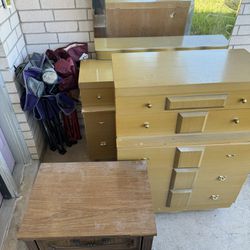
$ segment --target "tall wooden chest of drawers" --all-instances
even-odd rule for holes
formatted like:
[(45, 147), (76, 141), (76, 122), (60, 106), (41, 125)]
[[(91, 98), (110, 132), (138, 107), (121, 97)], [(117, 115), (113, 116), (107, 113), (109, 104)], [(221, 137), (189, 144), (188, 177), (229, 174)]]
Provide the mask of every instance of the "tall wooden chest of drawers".
[(149, 176), (151, 184), (155, 211), (159, 212), (206, 209), (230, 206), (235, 200), (250, 170), (250, 142), (249, 138), (250, 124), (250, 78), (249, 70), (250, 64), (250, 54), (243, 50), (206, 50), (200, 51), (157, 52), (122, 54), (116, 54), (112, 55), (115, 88), (116, 124), (118, 159), (125, 160), (146, 159), (149, 163)]
[(114, 91), (112, 66), (110, 61), (104, 61), (88, 60), (81, 62), (81, 65), (79, 78), (80, 96), (83, 108), (82, 110), (84, 119), (86, 140), (87, 140), (87, 145), (88, 155), (91, 160), (116, 160), (115, 123)]

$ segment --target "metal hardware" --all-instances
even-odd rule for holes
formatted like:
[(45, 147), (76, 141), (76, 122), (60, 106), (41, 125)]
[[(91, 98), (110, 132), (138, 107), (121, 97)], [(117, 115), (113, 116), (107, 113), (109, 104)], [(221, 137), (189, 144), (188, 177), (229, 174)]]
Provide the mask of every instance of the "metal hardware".
[(218, 176), (217, 179), (219, 181), (224, 182), (226, 180), (226, 176)]
[(103, 98), (102, 97), (101, 95), (97, 95), (97, 97), (95, 97), (99, 100)]
[(210, 198), (211, 200), (215, 201), (219, 199), (220, 195), (211, 195)]
[(152, 108), (153, 105), (151, 103), (147, 103), (146, 106), (148, 108)]
[(107, 142), (105, 141), (101, 141), (100, 144), (100, 146), (107, 146)]
[(235, 154), (227, 154), (226, 157), (228, 158), (232, 158), (236, 156)]
[(140, 160), (148, 160), (150, 159), (145, 157)]
[(97, 123), (101, 124), (99, 125), (102, 125), (106, 122), (101, 121)]
[(176, 14), (176, 12), (174, 12), (170, 14), (170, 18), (175, 18)]
[(245, 104), (249, 101), (247, 99), (243, 98), (242, 97), (241, 102), (243, 104)]
[(145, 122), (143, 125), (145, 128), (149, 128), (150, 126), (149, 122)]
[(233, 121), (235, 124), (239, 124), (240, 123), (240, 119), (238, 118), (234, 118)]

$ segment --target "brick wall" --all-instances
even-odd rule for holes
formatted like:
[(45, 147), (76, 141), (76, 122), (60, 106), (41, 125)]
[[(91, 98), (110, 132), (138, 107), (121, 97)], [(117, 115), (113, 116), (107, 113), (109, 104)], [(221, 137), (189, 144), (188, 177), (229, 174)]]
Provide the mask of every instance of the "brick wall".
[(250, 51), (250, 0), (242, 0), (241, 6), (240, 7), (238, 16), (233, 31), (232, 36), (230, 40), (230, 48), (244, 48)]
[(19, 0), (15, 0), (17, 9), (20, 17), (21, 25), (27, 46), (28, 53), (30, 54), (34, 52), (43, 52), (49, 48), (53, 49), (64, 46), (69, 43), (77, 41), (80, 42), (88, 42), (90, 51), (94, 53), (93, 36), (93, 21), (91, 5), (92, 7), (92, 0), (35, 0), (29, 1)]
[(30, 115), (23, 112), (20, 106), (20, 88), (19, 84), (16, 84), (14, 74), (14, 66), (17, 66), (25, 60), (27, 56), (27, 53), (24, 36), (23, 36), (20, 22), (18, 14), (14, 4), (11, 9), (4, 9), (0, 7), (0, 74), (2, 75), (4, 82), (4, 86), (8, 92), (10, 101), (12, 104), (13, 112), (15, 113), (19, 126), (20, 131), (22, 134), (28, 147), (30, 153), (33, 159), (38, 159), (44, 146), (44, 140), (42, 140), (42, 133), (37, 122), (31, 119)]

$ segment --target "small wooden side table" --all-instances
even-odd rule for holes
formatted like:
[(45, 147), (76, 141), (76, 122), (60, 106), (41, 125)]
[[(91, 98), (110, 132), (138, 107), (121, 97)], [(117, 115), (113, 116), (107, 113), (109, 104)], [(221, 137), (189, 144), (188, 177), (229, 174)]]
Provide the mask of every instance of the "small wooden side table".
[(27, 210), (20, 228), (18, 235), (19, 239), (25, 241), (30, 250), (88, 250), (92, 249), (101, 250), (151, 250), (153, 238), (156, 234), (155, 220), (152, 205), (150, 187), (148, 180), (146, 162), (142, 161), (122, 161), (120, 162), (52, 163), (42, 164), (33, 188)]

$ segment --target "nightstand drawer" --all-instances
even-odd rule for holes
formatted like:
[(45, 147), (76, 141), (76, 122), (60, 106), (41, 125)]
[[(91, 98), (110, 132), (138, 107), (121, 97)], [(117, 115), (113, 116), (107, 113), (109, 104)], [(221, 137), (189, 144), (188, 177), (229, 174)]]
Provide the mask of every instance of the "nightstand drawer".
[(88, 250), (92, 249), (101, 250), (140, 250), (140, 248), (141, 238), (133, 237), (124, 237), (118, 238), (112, 237), (94, 238), (90, 237), (92, 238), (87, 238), (79, 239), (50, 241), (37, 241), (37, 243), (39, 247), (39, 249), (44, 250)]
[(115, 138), (115, 112), (113, 111), (104, 111), (102, 112), (84, 112), (84, 121), (87, 137), (106, 135), (111, 135)]
[(80, 94), (83, 107), (90, 106), (97, 106), (110, 105), (114, 105), (114, 89), (112, 88), (87, 88), (85, 89), (81, 89), (81, 94)]
[(228, 132), (248, 131), (250, 127), (250, 109), (237, 109), (235, 110), (220, 110), (189, 112), (190, 111), (182, 112), (165, 112), (148, 114), (140, 113), (136, 115), (120, 115), (118, 120), (116, 118), (117, 130), (117, 137), (130, 136), (137, 136), (160, 135), (171, 135), (182, 133), (205, 133)]

